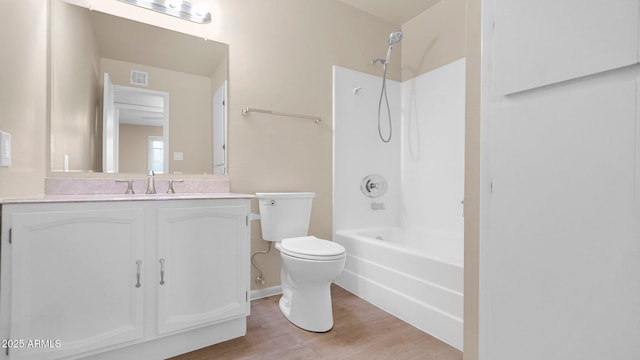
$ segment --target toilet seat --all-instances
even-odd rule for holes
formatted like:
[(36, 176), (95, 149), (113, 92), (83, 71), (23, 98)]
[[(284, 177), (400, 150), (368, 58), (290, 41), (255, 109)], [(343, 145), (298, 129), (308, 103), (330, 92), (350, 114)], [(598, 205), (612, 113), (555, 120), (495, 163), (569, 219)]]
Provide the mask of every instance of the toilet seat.
[(336, 260), (344, 258), (346, 251), (344, 247), (332, 241), (324, 240), (311, 236), (305, 236), (303, 237), (287, 238), (282, 240), (279, 245), (279, 250), (283, 254), (298, 258), (310, 260), (316, 260), (325, 261)]

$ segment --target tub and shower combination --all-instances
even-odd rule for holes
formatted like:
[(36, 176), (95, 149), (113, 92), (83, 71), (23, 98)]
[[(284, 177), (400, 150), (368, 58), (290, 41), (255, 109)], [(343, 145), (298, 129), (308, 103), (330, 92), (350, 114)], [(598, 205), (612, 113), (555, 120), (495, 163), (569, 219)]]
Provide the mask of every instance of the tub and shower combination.
[[(334, 128), (333, 240), (344, 246), (348, 253), (345, 268), (336, 281), (338, 285), (412, 325), (461, 350), (463, 343), (463, 238), (464, 138), (464, 58), (400, 83), (337, 66), (333, 70)], [(385, 59), (375, 59), (376, 66), (395, 61), (389, 50)], [(394, 33), (389, 36), (390, 47), (402, 39)], [(386, 67), (380, 70), (381, 75), (386, 74)]]

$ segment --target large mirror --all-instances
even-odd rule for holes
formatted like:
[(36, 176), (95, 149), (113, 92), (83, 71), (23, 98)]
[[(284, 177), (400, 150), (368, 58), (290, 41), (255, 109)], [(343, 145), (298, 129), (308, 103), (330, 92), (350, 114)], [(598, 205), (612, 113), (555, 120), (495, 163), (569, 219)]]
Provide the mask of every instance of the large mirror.
[(50, 162), (52, 172), (71, 172), (148, 173), (151, 169), (157, 173), (184, 174), (225, 174), (228, 166), (226, 141), (227, 117), (228, 49), (227, 45), (94, 11), (59, 0), (53, 0), (51, 12), (51, 89)]

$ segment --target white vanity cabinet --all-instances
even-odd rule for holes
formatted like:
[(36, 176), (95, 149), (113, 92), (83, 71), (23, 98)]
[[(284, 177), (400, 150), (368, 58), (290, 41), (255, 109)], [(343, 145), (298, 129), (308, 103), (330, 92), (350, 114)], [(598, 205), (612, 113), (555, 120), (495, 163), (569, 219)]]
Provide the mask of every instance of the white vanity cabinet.
[(204, 324), (244, 315), (247, 311), (247, 304), (246, 263), (240, 260), (250, 251), (242, 241), (228, 241), (240, 238), (247, 232), (247, 210), (244, 206), (234, 205), (203, 207), (196, 205), (192, 207), (158, 208), (158, 256), (157, 265), (159, 278), (158, 283), (158, 333), (162, 334)]
[[(49, 210), (39, 206), (33, 209), (29, 206), (9, 207), (2, 218), (7, 220), (3, 227), (10, 226), (11, 242), (3, 241), (2, 253), (9, 252), (11, 266), (2, 267), (3, 281), (10, 281), (10, 289), (3, 286), (2, 301), (9, 304), (8, 312), (3, 311), (2, 317), (8, 316), (10, 322), (7, 346), (11, 359), (46, 359), (57, 358), (141, 338), (143, 333), (142, 318), (143, 293), (141, 287), (135, 288), (138, 262), (142, 268), (144, 233), (144, 212), (140, 209), (121, 209), (111, 205), (101, 210), (54, 206)], [(46, 344), (29, 344), (36, 341), (50, 341)], [(11, 276), (4, 277), (6, 270)]]
[(246, 317), (249, 312), (248, 292), (249, 288), (249, 199), (208, 199), (197, 200), (18, 203), (2, 204), (0, 319), (1, 359), (73, 359), (89, 357), (100, 359), (144, 358), (165, 358), (246, 334)]

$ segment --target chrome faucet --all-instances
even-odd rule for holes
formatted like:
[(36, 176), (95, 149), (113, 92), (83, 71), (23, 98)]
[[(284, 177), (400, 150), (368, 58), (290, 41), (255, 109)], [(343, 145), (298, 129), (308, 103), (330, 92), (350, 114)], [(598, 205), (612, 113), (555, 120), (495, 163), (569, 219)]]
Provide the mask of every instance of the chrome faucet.
[(124, 180), (120, 179), (117, 179), (116, 182), (125, 182), (128, 184), (125, 194), (135, 194), (134, 190), (133, 189), (133, 180), (131, 179)]
[(155, 174), (153, 170), (151, 170), (148, 174), (148, 182), (146, 192), (146, 194), (155, 194), (156, 192), (154, 180), (155, 180)]

